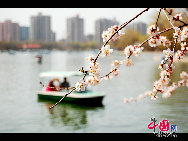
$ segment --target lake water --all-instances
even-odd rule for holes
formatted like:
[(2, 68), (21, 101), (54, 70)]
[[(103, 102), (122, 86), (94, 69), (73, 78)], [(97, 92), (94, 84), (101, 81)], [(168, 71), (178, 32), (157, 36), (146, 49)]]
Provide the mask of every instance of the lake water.
[[(133, 59), (134, 63), (134, 67), (121, 67), (119, 76), (109, 81), (102, 81), (100, 85), (90, 88), (94, 91), (103, 91), (107, 94), (103, 100), (103, 107), (89, 107), (78, 105), (62, 103), (56, 106), (53, 110), (49, 110), (48, 107), (56, 102), (56, 101), (39, 100), (35, 92), (41, 88), (39, 82), (41, 81), (46, 84), (48, 80), (45, 80), (38, 77), (41, 72), (52, 70), (57, 71), (71, 70), (78, 71), (83, 65), (84, 69), (87, 65), (86, 57), (91, 53), (96, 54), (98, 52), (90, 51), (78, 52), (53, 51), (47, 54), (43, 54), (43, 60), (42, 64), (38, 64), (35, 59), (36, 53), (24, 53), (18, 52), (13, 55), (5, 52), (0, 54), (0, 63), (1, 67), (0, 72), (0, 132), (21, 133), (52, 133), (56, 132), (61, 133), (112, 133), (128, 133), (132, 132), (151, 133), (154, 131), (148, 129), (148, 125), (151, 121), (150, 118), (154, 116), (157, 120), (157, 122), (167, 119), (170, 125), (177, 125), (178, 133), (188, 133), (188, 88), (183, 87), (177, 89), (169, 99), (164, 99), (160, 96), (156, 101), (146, 98), (139, 102), (127, 104), (122, 102), (124, 97), (136, 97), (147, 90), (152, 90), (153, 82), (159, 78), (159, 73), (158, 66), (161, 60), (155, 61), (153, 58), (159, 53), (144, 53)], [(123, 59), (124, 55), (115, 53), (109, 58), (98, 58), (103, 70), (102, 75), (109, 71), (110, 67), (111, 61), (115, 59)], [(179, 73), (184, 70), (184, 71), (188, 72), (188, 63), (175, 63), (176, 67), (171, 80), (176, 81), (180, 80)], [(72, 86), (73, 84), (82, 77), (68, 78)]]

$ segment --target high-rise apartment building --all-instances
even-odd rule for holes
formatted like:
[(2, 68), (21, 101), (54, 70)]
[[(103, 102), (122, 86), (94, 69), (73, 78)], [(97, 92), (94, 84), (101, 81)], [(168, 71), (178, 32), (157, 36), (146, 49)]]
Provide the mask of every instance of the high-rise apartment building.
[(84, 20), (77, 15), (76, 17), (68, 18), (67, 21), (67, 41), (70, 42), (84, 42)]
[(21, 26), (20, 29), (20, 41), (28, 41), (29, 39), (29, 27), (25, 26)]
[(19, 42), (20, 40), (20, 27), (18, 23), (12, 23), (12, 34), (11, 38), (12, 36), (11, 41), (14, 41)]
[(18, 23), (14, 23), (10, 20), (6, 20), (5, 22), (1, 23), (0, 24), (0, 41), (6, 41), (11, 42), (11, 41), (15, 42), (19, 42), (20, 40), (20, 27)]
[(119, 21), (118, 23), (114, 18), (114, 20), (106, 19), (99, 19), (95, 21), (95, 41), (98, 43), (102, 43), (103, 42), (102, 35), (103, 31), (107, 30), (109, 28), (114, 25), (119, 25)]
[(40, 41), (47, 42), (51, 42), (51, 17), (49, 16), (45, 16), (41, 14), (43, 13), (40, 13), (36, 16), (32, 16), (31, 18), (30, 33), (30, 40), (35, 42)]
[(0, 23), (0, 41), (4, 41), (4, 37), (3, 34), (4, 36), (4, 31), (3, 27), (4, 23)]
[(51, 42), (55, 42), (56, 40), (56, 33), (52, 31), (51, 32)]

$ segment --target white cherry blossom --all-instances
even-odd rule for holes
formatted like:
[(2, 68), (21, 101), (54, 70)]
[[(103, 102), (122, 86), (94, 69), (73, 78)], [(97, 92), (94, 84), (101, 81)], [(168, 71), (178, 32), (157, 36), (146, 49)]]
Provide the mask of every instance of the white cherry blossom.
[(141, 52), (142, 54), (142, 50), (145, 48), (143, 47), (137, 47), (134, 51), (135, 56), (138, 56)]
[(188, 46), (186, 42), (182, 42), (181, 44), (181, 48), (182, 52), (183, 50), (188, 51)]
[(175, 58), (180, 60), (181, 59), (183, 58), (182, 52), (183, 51), (179, 50), (175, 53)]
[[(102, 35), (103, 41), (104, 42), (105, 42), (110, 39), (110, 41), (114, 41), (120, 38), (124, 33), (123, 33), (120, 31), (117, 32), (117, 30), (121, 27), (117, 25), (115, 25), (107, 29), (107, 31), (103, 31)], [(110, 37), (115, 33), (116, 33), (112, 38)]]
[(133, 65), (135, 64), (131, 61), (133, 60), (131, 60), (127, 58), (124, 60), (123, 59), (125, 66), (129, 66), (128, 67)]
[(170, 77), (170, 73), (168, 71), (164, 70), (162, 72), (161, 70), (160, 77), (163, 79), (167, 78), (165, 77), (169, 78)]
[(92, 75), (86, 78), (86, 83), (87, 83), (94, 86), (98, 85), (100, 82), (100, 77), (97, 77), (96, 75)]
[(174, 51), (171, 51), (169, 47), (167, 50), (163, 50), (163, 55), (164, 53), (165, 58), (173, 57), (174, 55)]
[(87, 85), (87, 82), (86, 84), (82, 78), (81, 80), (77, 81), (77, 83), (75, 85), (76, 91), (85, 91), (85, 89)]
[(106, 45), (104, 48), (104, 45), (101, 49), (101, 56), (104, 57), (106, 56), (107, 57), (111, 56), (110, 55), (113, 51), (113, 49), (110, 49), (110, 45)]
[(159, 29), (160, 28), (156, 27), (155, 23), (154, 25), (150, 25), (147, 29), (147, 33), (150, 35), (154, 36), (154, 35), (158, 34)]
[(182, 14), (180, 13), (178, 14), (177, 14), (174, 16), (173, 16), (172, 20), (176, 20), (175, 21), (183, 19), (182, 18)]
[(127, 58), (131, 55), (133, 54), (134, 50), (134, 46), (131, 45), (126, 47), (125, 46), (124, 53), (125, 54)]
[(151, 47), (156, 47), (161, 45), (161, 41), (160, 38), (155, 36), (156, 37), (152, 37), (151, 40), (150, 38), (148, 42)]
[(186, 41), (186, 40), (188, 37), (188, 27), (183, 27), (183, 30), (181, 32), (181, 41)]
[(112, 70), (113, 69), (120, 67), (121, 64), (122, 66), (122, 61), (117, 60), (113, 60), (111, 66)]
[(188, 80), (188, 72), (187, 74), (184, 70), (180, 75), (180, 77), (184, 80)]

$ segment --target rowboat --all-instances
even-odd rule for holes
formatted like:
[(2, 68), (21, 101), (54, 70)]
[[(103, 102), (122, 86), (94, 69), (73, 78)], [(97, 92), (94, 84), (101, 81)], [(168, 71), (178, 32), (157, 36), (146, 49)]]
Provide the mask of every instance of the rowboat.
[[(105, 95), (105, 93), (103, 92), (97, 92), (86, 89), (86, 91), (79, 91), (81, 92), (74, 91), (65, 97), (62, 102), (70, 103), (74, 103), (87, 105), (96, 106), (102, 105), (102, 101)], [(41, 88), (43, 89), (37, 92), (37, 94), (39, 99), (45, 99), (58, 101), (65, 96), (68, 92), (68, 90), (54, 91), (46, 91), (45, 88)], [(79, 76), (83, 75), (83, 73), (75, 71), (63, 71), (59, 72), (55, 71), (50, 71), (46, 72), (40, 73), (40, 77), (43, 78), (51, 78), (66, 77)]]

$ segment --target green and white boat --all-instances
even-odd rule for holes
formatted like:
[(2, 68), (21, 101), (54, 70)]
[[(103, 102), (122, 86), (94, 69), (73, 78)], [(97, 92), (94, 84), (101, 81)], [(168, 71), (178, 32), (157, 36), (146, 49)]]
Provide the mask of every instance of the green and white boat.
[[(105, 93), (103, 92), (96, 92), (89, 90), (85, 90), (87, 91), (79, 92), (73, 91), (71, 94), (67, 95), (63, 101), (62, 102), (76, 103), (78, 104), (91, 105), (95, 106), (100, 105), (102, 105), (102, 101), (105, 95)], [(64, 96), (68, 93), (68, 90), (56, 91), (48, 91), (44, 90), (47, 88), (43, 88), (43, 89), (37, 92), (38, 98), (43, 99), (54, 100), (58, 101)], [(82, 76), (83, 74), (83, 73), (75, 71), (63, 71), (59, 72), (55, 71), (50, 71), (48, 72), (44, 72), (40, 74), (40, 77), (43, 78), (52, 78), (67, 77), (78, 76)]]

